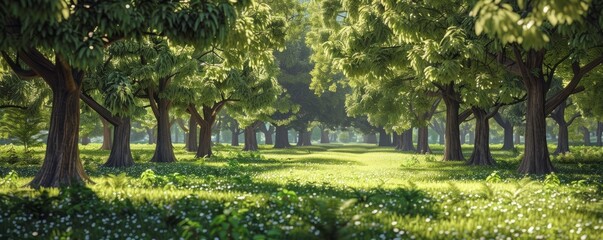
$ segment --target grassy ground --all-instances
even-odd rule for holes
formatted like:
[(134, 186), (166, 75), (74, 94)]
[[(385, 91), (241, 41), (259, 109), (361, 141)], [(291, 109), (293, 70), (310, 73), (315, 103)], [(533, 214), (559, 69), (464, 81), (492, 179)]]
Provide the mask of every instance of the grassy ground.
[[(99, 167), (108, 155), (108, 151), (98, 151), (99, 145), (82, 146), (81, 153), (87, 171), (96, 183), (85, 188), (34, 190), (20, 187), (32, 178), (40, 165), (25, 165), (42, 156), (42, 149), (38, 148), (30, 161), (9, 161), (7, 146), (0, 150), (4, 155), (0, 171), (0, 199), (0, 238), (21, 238), (54, 237), (128, 239), (202, 238), (239, 239), (459, 239), (465, 238), (513, 239), (603, 239), (603, 150), (599, 148), (574, 147), (571, 155), (555, 157), (554, 164), (559, 171), (555, 176), (522, 176), (515, 173), (520, 157), (516, 151), (493, 151), (498, 164), (494, 167), (472, 167), (460, 162), (440, 162), (442, 146), (432, 146), (436, 154), (422, 156), (369, 145), (330, 144), (279, 150), (262, 147), (259, 153), (242, 153), (239, 148), (216, 145), (216, 156), (208, 159), (195, 159), (193, 154), (185, 152), (182, 145), (175, 145), (179, 162), (171, 164), (152, 164), (147, 162), (151, 157), (153, 148), (149, 145), (133, 145), (133, 154), (138, 165), (127, 169), (110, 169)], [(469, 157), (472, 146), (464, 146), (465, 157)], [(17, 175), (8, 175), (11, 170)]]

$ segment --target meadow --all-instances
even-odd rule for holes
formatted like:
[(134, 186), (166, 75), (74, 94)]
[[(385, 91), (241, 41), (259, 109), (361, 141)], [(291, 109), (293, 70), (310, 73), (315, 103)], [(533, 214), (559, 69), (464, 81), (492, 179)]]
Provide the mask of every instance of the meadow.
[[(521, 151), (501, 151), (499, 145), (491, 145), (498, 164), (494, 167), (469, 167), (462, 162), (441, 162), (442, 146), (433, 145), (434, 154), (418, 155), (365, 144), (328, 144), (277, 150), (263, 145), (259, 152), (242, 152), (237, 148), (217, 144), (215, 157), (198, 160), (181, 145), (174, 145), (179, 162), (168, 164), (148, 163), (154, 151), (152, 145), (132, 144), (135, 166), (127, 169), (111, 169), (101, 167), (109, 152), (98, 150), (100, 145), (81, 146), (81, 156), (88, 174), (95, 183), (80, 187), (35, 190), (23, 187), (38, 170), (44, 147), (39, 147), (24, 155), (19, 147), (0, 146), (0, 239), (52, 238), (57, 239), (275, 239), (570, 239), (603, 239), (603, 149), (599, 147), (572, 147), (572, 154), (553, 157), (557, 173), (544, 176), (524, 176), (516, 173)], [(466, 159), (470, 156), (471, 146), (463, 147)]]

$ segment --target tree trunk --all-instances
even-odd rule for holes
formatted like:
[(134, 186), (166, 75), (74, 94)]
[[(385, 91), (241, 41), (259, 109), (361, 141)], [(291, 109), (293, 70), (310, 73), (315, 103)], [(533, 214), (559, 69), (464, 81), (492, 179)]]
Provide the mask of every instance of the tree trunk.
[(196, 152), (198, 147), (197, 137), (198, 137), (197, 131), (198, 129), (198, 125), (194, 119), (192, 115), (191, 115), (188, 122), (188, 127), (189, 131), (187, 140), (186, 149), (189, 152)]
[(396, 148), (397, 150), (404, 151), (415, 151), (415, 147), (414, 147), (412, 139), (413, 135), (413, 131), (411, 127), (410, 129), (406, 130), (400, 135), (398, 135), (398, 144)]
[(502, 150), (512, 150), (515, 148), (513, 138), (514, 128), (512, 123), (501, 116), (500, 113), (496, 113), (494, 116), (495, 121), (503, 128), (504, 132), (503, 141), (503, 145)]
[(597, 146), (603, 146), (602, 138), (603, 128), (603, 123), (599, 121), (598, 120), (597, 125), (596, 136)]
[(103, 127), (103, 141), (102, 145), (100, 149), (103, 150), (111, 150), (112, 143), (110, 123), (105, 119), (102, 117), (101, 116), (101, 120)]
[(462, 130), (460, 133), (460, 143), (462, 144), (466, 143), (466, 131)]
[(580, 130), (583, 134), (583, 141), (585, 146), (587, 146), (591, 145), (590, 137), (590, 133), (589, 129), (581, 125)]
[(158, 98), (157, 105), (157, 112), (156, 116), (157, 120), (157, 142), (155, 148), (154, 154), (150, 162), (157, 162), (168, 163), (175, 162), (176, 158), (174, 154), (171, 138), (169, 110), (170, 103), (165, 99)]
[(399, 135), (395, 130), (392, 135), (392, 144), (395, 148), (396, 150), (400, 150), (401, 146), (401, 135)]
[(517, 144), (521, 144), (521, 135), (519, 131), (519, 130), (518, 128), (514, 134), (514, 143)]
[(244, 131), (244, 136), (245, 142), (244, 146), (243, 151), (258, 151), (258, 145), (256, 135), (256, 129), (253, 123), (251, 126), (247, 126)]
[(565, 116), (566, 102), (564, 101), (550, 114), (551, 118), (558, 124), (558, 128), (557, 147), (553, 154), (555, 155), (568, 153), (570, 151), (569, 146), (569, 134), (568, 127), (569, 125), (567, 121), (566, 123)]
[(547, 174), (554, 171), (550, 158), (546, 140), (545, 101), (545, 90), (543, 81), (531, 81), (531, 84), (526, 85), (527, 92), (527, 98), (526, 121), (524, 157), (518, 169), (519, 172), (523, 174)]
[(364, 137), (364, 143), (371, 144), (376, 144), (378, 143), (377, 138), (377, 137), (376, 133), (368, 133), (370, 134), (365, 134)]
[(91, 141), (89, 137), (87, 136), (83, 136), (81, 139), (81, 144), (83, 145), (87, 145), (91, 143)]
[[(459, 115), (460, 103), (456, 100), (449, 97), (444, 96), (443, 99), (445, 103), (446, 107), (446, 124), (445, 131), (444, 154), (443, 161), (457, 161), (464, 160), (461, 147), (460, 132), (460, 126)], [(451, 97), (454, 92), (453, 86), (449, 86), (451, 93), (447, 95)]]
[(289, 142), (288, 135), (288, 130), (286, 126), (276, 126), (275, 129), (275, 139), (274, 148), (280, 149), (285, 148), (290, 148), (291, 146)]
[(29, 184), (32, 188), (49, 187), (69, 186), (81, 184), (91, 181), (85, 172), (79, 157), (78, 143), (79, 137), (80, 109), (80, 102), (79, 100), (83, 73), (72, 69), (57, 56), (56, 61), (55, 71), (51, 79), (44, 79), (51, 84), (53, 98), (52, 99), (52, 107), (50, 119), (45, 156), (42, 166)]
[(495, 161), (492, 156), (490, 151), (489, 144), (489, 120), (487, 112), (484, 110), (476, 107), (472, 107), (472, 111), (475, 118), (476, 125), (475, 128), (475, 141), (472, 154), (468, 162), (469, 165), (494, 165)]
[(385, 129), (381, 128), (379, 130), (379, 146), (392, 146), (392, 144), (391, 135), (386, 133)]
[(239, 140), (240, 130), (237, 126), (237, 128), (232, 128), (231, 131), (231, 146), (239, 146)]
[(325, 128), (321, 128), (321, 138), (320, 143), (325, 144), (331, 143), (330, 142), (329, 135), (329, 131)]
[(148, 144), (155, 144), (156, 142), (156, 137), (154, 132), (155, 132), (154, 128), (146, 128), (146, 130), (148, 137)]
[(426, 126), (422, 127), (419, 127), (418, 132), (418, 139), (416, 152), (420, 154), (422, 154), (431, 153), (431, 149), (429, 148), (428, 139), (428, 127)]
[(474, 144), (475, 142), (475, 132), (473, 131), (468, 131), (468, 135), (469, 139), (468, 138), (469, 144)]
[(307, 128), (302, 128), (302, 130), (299, 130), (297, 146), (311, 146), (311, 141), (310, 136), (311, 132), (307, 130), (305, 129)]
[(129, 167), (134, 165), (130, 147), (130, 143), (131, 121), (129, 117), (120, 118), (120, 123), (116, 125), (113, 125), (114, 129), (113, 137), (114, 137), (110, 155), (107, 161), (103, 166), (110, 167)]

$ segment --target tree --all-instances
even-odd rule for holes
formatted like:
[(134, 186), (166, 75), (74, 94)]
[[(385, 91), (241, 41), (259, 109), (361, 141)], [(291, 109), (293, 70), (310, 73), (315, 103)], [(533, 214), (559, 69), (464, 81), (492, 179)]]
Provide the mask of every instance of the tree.
[(90, 181), (82, 166), (78, 153), (79, 99), (83, 79), (87, 70), (101, 61), (107, 45), (121, 39), (139, 37), (144, 34), (163, 35), (178, 43), (186, 43), (202, 46), (208, 43), (223, 40), (237, 14), (237, 8), (245, 6), (249, 1), (175, 2), (140, 1), (135, 4), (128, 0), (95, 2), (79, 1), (69, 5), (62, 1), (50, 1), (31, 0), (25, 1), (0, 3), (0, 48), (2, 56), (16, 74), (23, 78), (41, 77), (53, 91), (52, 110), (45, 157), (42, 167), (29, 185), (35, 188), (42, 187), (53, 187), (78, 184)]
[[(566, 100), (569, 95), (575, 92), (576, 88), (584, 76), (603, 62), (603, 57), (600, 44), (602, 35), (597, 26), (601, 19), (601, 9), (603, 5), (599, 0), (589, 3), (585, 1), (576, 2), (568, 1), (545, 0), (541, 1), (477, 1), (471, 14), (476, 17), (475, 32), (479, 35), (483, 33), (498, 42), (492, 46), (499, 46), (486, 54), (503, 65), (507, 71), (520, 77), (527, 94), (526, 128), (524, 157), (518, 169), (519, 173), (546, 174), (554, 171), (550, 158), (546, 142), (546, 128), (545, 117)], [(567, 72), (567, 83), (561, 91), (547, 99), (546, 95), (554, 78), (560, 75), (560, 71)]]

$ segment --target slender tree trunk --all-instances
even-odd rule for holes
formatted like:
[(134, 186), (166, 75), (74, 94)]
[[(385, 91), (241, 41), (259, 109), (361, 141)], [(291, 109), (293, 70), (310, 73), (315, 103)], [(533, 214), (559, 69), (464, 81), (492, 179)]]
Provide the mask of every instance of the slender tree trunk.
[(460, 135), (460, 142), (461, 144), (465, 144), (466, 142), (466, 135), (467, 135), (465, 130), (461, 130)]
[(331, 143), (330, 142), (329, 135), (329, 131), (325, 128), (321, 128), (321, 138), (320, 143), (325, 144)]
[(425, 127), (419, 127), (418, 134), (418, 135), (417, 150), (416, 148), (417, 153), (422, 154), (431, 153), (431, 150), (428, 143), (428, 127), (424, 126)]
[(275, 127), (273, 125), (269, 125), (271, 126), (266, 130), (268, 131), (264, 134), (265, 138), (265, 144), (268, 145), (272, 145), (274, 144), (273, 137), (272, 137), (275, 131)]
[(132, 157), (130, 146), (131, 121), (129, 117), (124, 117), (119, 119), (120, 124), (113, 125), (114, 129), (114, 137), (110, 155), (107, 161), (103, 166), (110, 167), (129, 167), (134, 165), (134, 161)]
[(290, 148), (291, 146), (289, 142), (288, 135), (288, 130), (286, 126), (276, 126), (275, 133), (275, 141), (274, 148), (280, 149), (285, 148)]
[(247, 126), (244, 131), (244, 136), (245, 142), (244, 146), (243, 151), (258, 151), (258, 146), (256, 134), (256, 129), (253, 123), (251, 126)]
[(81, 144), (83, 145), (87, 145), (91, 143), (91, 141), (89, 137), (87, 136), (83, 136), (81, 139)]
[(546, 140), (545, 101), (545, 94), (544, 81), (531, 81), (530, 85), (526, 86), (527, 90), (527, 103), (526, 120), (525, 143), (524, 156), (519, 168), (518, 171), (523, 174), (547, 174), (554, 171), (550, 158)]
[(412, 139), (413, 135), (413, 131), (411, 127), (410, 129), (403, 131), (404, 132), (400, 135), (398, 135), (398, 144), (396, 149), (402, 151), (415, 151), (415, 147), (414, 147)]
[(146, 130), (148, 137), (148, 144), (155, 144), (156, 142), (155, 132), (154, 128), (146, 128)]
[(231, 146), (239, 146), (239, 140), (240, 130), (237, 126), (237, 128), (232, 128), (231, 131)]
[(496, 113), (494, 116), (495, 121), (503, 128), (504, 132), (503, 141), (503, 145), (502, 150), (512, 150), (515, 148), (513, 138), (514, 128), (512, 123), (501, 116), (500, 113)]
[(492, 156), (490, 151), (489, 144), (489, 119), (485, 110), (476, 107), (472, 107), (472, 111), (475, 118), (476, 125), (475, 128), (475, 141), (472, 154), (468, 162), (469, 165), (494, 165), (495, 161)]
[(379, 146), (392, 146), (392, 144), (391, 135), (386, 133), (385, 129), (381, 128), (379, 130)]
[(188, 127), (189, 131), (187, 140), (186, 149), (189, 152), (196, 152), (198, 147), (197, 139), (198, 135), (197, 133), (198, 125), (194, 119), (192, 115), (191, 115), (188, 122)]
[(603, 146), (602, 136), (603, 130), (603, 123), (599, 121), (598, 120), (597, 125), (596, 136), (597, 146)]
[(103, 141), (102, 145), (100, 149), (103, 150), (111, 150), (112, 142), (111, 129), (111, 125), (107, 120), (102, 117), (101, 116), (101, 120), (103, 128)]
[[(91, 181), (85, 172), (79, 157), (78, 143), (79, 137), (80, 109), (80, 98), (81, 82), (83, 77), (83, 73), (72, 69), (68, 64), (64, 62), (57, 56), (56, 58), (55, 75), (50, 79), (46, 79), (52, 76), (43, 76), (45, 80), (51, 84), (52, 94), (52, 105), (45, 156), (42, 166), (29, 184), (32, 188), (68, 186), (76, 185)], [(27, 63), (36, 59), (28, 59)]]
[(583, 141), (585, 146), (587, 146), (591, 145), (590, 137), (590, 133), (589, 129), (583, 126), (580, 126), (580, 130), (583, 134)]
[(364, 142), (370, 144), (377, 144), (378, 142), (377, 143), (377, 138), (376, 133), (368, 133), (370, 134), (365, 134), (364, 137)]
[(171, 138), (169, 110), (170, 102), (164, 99), (159, 98), (157, 106), (157, 143), (155, 147), (155, 151), (153, 156), (150, 162), (159, 162), (168, 163), (175, 162), (176, 158), (174, 154)]
[(564, 101), (550, 114), (551, 118), (558, 124), (558, 129), (557, 148), (553, 154), (555, 155), (568, 153), (570, 151), (569, 146), (569, 134), (568, 127), (569, 125), (567, 121), (566, 123), (565, 116), (566, 102)]
[[(444, 96), (443, 99), (445, 103), (446, 107), (446, 119), (444, 155), (443, 161), (457, 161), (464, 160), (461, 147), (460, 132), (460, 126), (459, 115), (460, 103), (456, 100), (449, 97)], [(449, 86), (452, 89), (448, 90), (453, 92), (448, 95), (454, 94), (453, 86)]]
[(474, 144), (475, 142), (475, 131), (469, 131), (468, 134), (469, 139), (467, 140), (469, 140), (469, 144)]
[(521, 144), (521, 135), (519, 131), (519, 130), (518, 128), (514, 134), (514, 143), (517, 144)]

